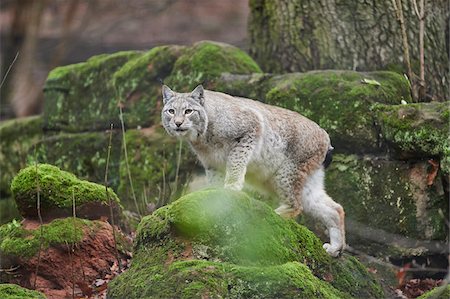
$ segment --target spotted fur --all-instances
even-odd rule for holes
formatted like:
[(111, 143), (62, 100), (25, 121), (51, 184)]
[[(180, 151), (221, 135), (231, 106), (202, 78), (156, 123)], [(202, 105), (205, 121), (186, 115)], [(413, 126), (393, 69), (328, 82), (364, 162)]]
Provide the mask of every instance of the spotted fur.
[(281, 199), (281, 206), (274, 211), (286, 217), (294, 217), (304, 211), (325, 224), (330, 235), (330, 243), (323, 244), (326, 251), (333, 256), (337, 256), (345, 248), (344, 209), (329, 197), (324, 190), (324, 163), (328, 163), (327, 153), (332, 149), (328, 134), (314, 122), (295, 112), (249, 99), (231, 96), (223, 93), (205, 90), (200, 85), (190, 93), (177, 93), (164, 85), (162, 89), (164, 106), (162, 110), (162, 119), (163, 125), (169, 134), (187, 140), (206, 170), (206, 174), (211, 184), (223, 184), (225, 188), (239, 190), (243, 188), (247, 172), (257, 174), (258, 180), (271, 183)]

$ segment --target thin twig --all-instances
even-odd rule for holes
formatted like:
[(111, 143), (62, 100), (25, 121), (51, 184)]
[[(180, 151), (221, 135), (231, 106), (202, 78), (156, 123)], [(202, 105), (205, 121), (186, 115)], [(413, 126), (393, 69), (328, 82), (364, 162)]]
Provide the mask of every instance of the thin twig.
[(111, 222), (113, 233), (114, 247), (117, 263), (118, 263), (119, 273), (121, 272), (121, 264), (117, 247), (117, 241), (116, 236), (115, 223), (113, 209), (113, 204), (108, 188), (108, 178), (109, 164), (111, 151), (112, 143), (113, 123), (110, 126), (110, 133), (108, 147), (106, 165), (104, 182), (107, 199), (109, 203), (109, 208), (110, 212)]
[(126, 166), (129, 182), (133, 198), (137, 212), (140, 218), (142, 218), (142, 213), (141, 215), (140, 211), (134, 189), (132, 180), (131, 175), (128, 159), (127, 146), (126, 147), (125, 129), (123, 117), (123, 112), (122, 107), (123, 106), (119, 105), (120, 117), (121, 126), (122, 130), (122, 135), (124, 151)]
[(40, 235), (39, 244), (38, 257), (35, 272), (34, 280), (33, 284), (33, 288), (36, 289), (37, 277), (41, 260), (41, 255), (43, 240), (43, 223), (40, 206), (41, 202), (40, 201), (40, 187), (39, 178), (38, 165), (36, 157), (36, 147), (35, 145), (34, 152), (35, 160), (36, 180), (35, 178), (37, 197), (37, 211), (40, 224)]
[(6, 73), (5, 74), (5, 75), (0, 84), (0, 90), (3, 85), (8, 75), (19, 55), (19, 52), (17, 52), (12, 62), (8, 68)]
[[(72, 276), (72, 298), (74, 299), (75, 297), (75, 277), (73, 260), (74, 246), (75, 246), (74, 243), (75, 241), (73, 241), (70, 248), (69, 259), (70, 257)], [(76, 234), (76, 209), (75, 198), (74, 189), (72, 189), (72, 198), (73, 218), (73, 229), (74, 240), (75, 240)]]

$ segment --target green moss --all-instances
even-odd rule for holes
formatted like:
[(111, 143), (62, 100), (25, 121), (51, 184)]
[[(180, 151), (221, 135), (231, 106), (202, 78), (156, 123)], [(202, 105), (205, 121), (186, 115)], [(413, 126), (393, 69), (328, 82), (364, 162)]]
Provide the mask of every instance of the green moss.
[[(38, 252), (41, 238), (41, 229), (29, 230), (25, 230), (20, 223), (13, 221), (0, 227), (0, 248), (3, 254), (11, 255), (16, 257), (29, 258), (33, 257)], [(82, 240), (83, 234), (83, 229), (86, 228), (93, 230), (94, 226), (94, 223), (87, 220), (76, 218), (65, 218), (63, 219), (56, 219), (49, 223), (42, 226), (42, 250), (44, 250), (50, 246), (78, 243)]]
[[(208, 189), (186, 195), (169, 205), (159, 209), (151, 215), (144, 217), (138, 227), (132, 266), (128, 271), (113, 280), (109, 285), (108, 295), (112, 298), (183, 298), (219, 297), (226, 298), (346, 298), (360, 295), (366, 298), (381, 298), (382, 294), (378, 286), (364, 268), (356, 260), (344, 258), (336, 260), (329, 257), (323, 249), (321, 243), (310, 231), (290, 220), (285, 220), (274, 213), (272, 209), (263, 203), (249, 197), (244, 193), (213, 189)], [(322, 277), (331, 277), (332, 283), (325, 281)], [(346, 289), (349, 285), (355, 286), (352, 290)]]
[[(180, 143), (177, 139), (170, 136), (159, 126), (140, 130), (128, 130), (125, 135), (125, 140), (127, 144), (129, 164), (134, 190), (139, 202), (143, 205), (148, 204), (166, 203), (179, 197), (184, 190), (193, 173), (200, 168), (197, 164), (197, 159), (190, 149), (188, 143), (182, 143), (180, 160), (178, 165), (178, 156), (180, 147)], [(123, 156), (120, 162), (120, 184), (118, 189), (118, 193), (122, 201), (130, 203), (128, 205), (134, 210), (134, 206), (131, 189), (129, 182), (126, 162)], [(139, 206), (141, 211), (145, 211), (145, 206)], [(178, 168), (178, 179), (177, 176), (177, 166)], [(178, 186), (174, 186), (176, 181)]]
[(426, 103), (402, 105), (378, 105), (374, 107), (377, 117), (377, 122), (381, 129), (381, 134), (383, 138), (396, 152), (400, 157), (430, 157), (434, 156), (442, 158), (442, 163), (441, 167), (446, 174), (450, 173), (448, 159), (450, 150), (449, 123), (449, 103)]
[(43, 122), (41, 116), (33, 116), (31, 117), (16, 119), (0, 122), (0, 138), (1, 142), (0, 151), (0, 163), (1, 167), (0, 176), (0, 194), (10, 194), (10, 184), (15, 174), (22, 168), (26, 166), (28, 152), (33, 151), (35, 144), (41, 139), (43, 134), (42, 130)]
[[(387, 72), (360, 73), (351, 71), (313, 71), (313, 72), (289, 74), (275, 77), (266, 82), (272, 87), (263, 100), (270, 104), (287, 108), (298, 112), (315, 121), (329, 133), (334, 147), (339, 151), (360, 152), (371, 152), (379, 150), (378, 145), (378, 134), (373, 124), (374, 118), (370, 108), (375, 103), (380, 102), (390, 104), (400, 103), (402, 99), (410, 101), (409, 88), (405, 79), (398, 74)], [(362, 83), (364, 79), (377, 80), (380, 86)]]
[(448, 284), (443, 286), (434, 288), (434, 289), (420, 296), (418, 299), (446, 299), (450, 298), (450, 285)]
[[(100, 132), (70, 133), (48, 134), (36, 144), (36, 152), (30, 149), (28, 159), (28, 165), (33, 165), (36, 163), (42, 163), (51, 164), (70, 172), (83, 179), (94, 182), (104, 184), (107, 155), (110, 134), (109, 130)], [(108, 173), (108, 185), (116, 191), (119, 185), (119, 165), (121, 157), (121, 151), (122, 135), (117, 131), (113, 131), (111, 146), (111, 152)]]
[(59, 67), (50, 72), (45, 85), (44, 91), (46, 99), (44, 103), (44, 125), (47, 129), (56, 130), (63, 130), (71, 132), (78, 132), (104, 129), (108, 129), (112, 122), (117, 128), (120, 123), (118, 116), (116, 94), (114, 89), (110, 80), (115, 71), (128, 61), (142, 54), (135, 51), (129, 51), (125, 52), (120, 52), (109, 55), (103, 55), (95, 56), (83, 63)]
[(5, 299), (45, 299), (46, 297), (45, 295), (37, 291), (27, 289), (14, 284), (0, 284), (0, 298)]
[[(88, 203), (96, 203), (107, 206), (109, 202), (106, 196), (104, 186), (94, 183), (78, 179), (75, 175), (48, 164), (38, 164), (30, 166), (21, 170), (11, 183), (11, 189), (19, 209), (23, 215), (30, 216), (36, 216), (37, 188), (37, 180), (39, 183), (39, 192), (41, 207), (41, 213), (44, 215), (54, 213), (61, 213), (57, 210), (62, 210), (61, 214), (66, 214), (71, 215), (72, 203), (74, 197), (76, 208), (83, 208), (79, 206)], [(110, 191), (111, 198), (116, 205), (120, 205), (120, 201), (115, 193)]]
[(223, 73), (243, 74), (256, 73), (260, 73), (261, 69), (259, 67), (248, 54), (233, 46), (221, 43), (206, 41), (202, 41), (187, 50), (176, 62), (170, 76), (167, 78), (166, 83), (177, 91), (190, 91), (198, 84), (218, 78)]

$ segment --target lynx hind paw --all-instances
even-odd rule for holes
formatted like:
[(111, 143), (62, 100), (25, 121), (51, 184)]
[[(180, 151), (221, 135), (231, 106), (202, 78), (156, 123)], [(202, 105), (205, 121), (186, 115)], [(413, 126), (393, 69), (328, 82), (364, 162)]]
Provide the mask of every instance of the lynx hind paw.
[(342, 247), (334, 246), (328, 243), (324, 243), (323, 246), (323, 247), (328, 254), (333, 257), (337, 257), (342, 253), (343, 249)]
[(283, 204), (276, 209), (275, 210), (276, 213), (284, 218), (294, 218), (300, 214), (300, 211), (297, 210), (285, 204)]

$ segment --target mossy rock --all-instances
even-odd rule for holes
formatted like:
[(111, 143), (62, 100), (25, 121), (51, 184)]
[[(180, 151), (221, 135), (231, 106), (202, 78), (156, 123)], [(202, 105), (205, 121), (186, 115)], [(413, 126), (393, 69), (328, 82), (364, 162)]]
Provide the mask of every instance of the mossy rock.
[(264, 203), (251, 198), (244, 193), (215, 189), (210, 189), (191, 193), (143, 218), (138, 228), (132, 265), (130, 269), (109, 283), (108, 298), (199, 298), (203, 297), (228, 298), (383, 298), (381, 289), (364, 267), (355, 259), (351, 257), (332, 258), (323, 250), (321, 241), (307, 229), (291, 220), (286, 220), (275, 214), (271, 208)]
[(46, 296), (40, 292), (34, 290), (30, 290), (14, 284), (0, 284), (0, 298), (5, 299), (46, 299)]
[(127, 51), (125, 52), (120, 52), (109, 55), (105, 54), (92, 57), (86, 62), (54, 68), (49, 74), (44, 89), (45, 98), (44, 105), (44, 125), (47, 130), (63, 130), (69, 132), (78, 132), (100, 130), (109, 128), (111, 123), (118, 127), (120, 125), (117, 95), (115, 89), (110, 80), (115, 71), (121, 68), (128, 61), (143, 54), (136, 51)]
[(180, 92), (187, 92), (192, 90), (198, 84), (214, 80), (220, 77), (222, 73), (244, 74), (261, 73), (261, 70), (255, 61), (245, 52), (233, 46), (223, 43), (208, 41), (201, 41), (189, 48), (179, 57), (174, 66), (170, 75), (164, 82), (172, 88)]
[(0, 138), (1, 142), (0, 151), (0, 163), (1, 167), (0, 176), (0, 193), (2, 196), (10, 194), (10, 184), (15, 174), (22, 168), (26, 166), (28, 153), (34, 151), (34, 146), (42, 137), (43, 133), (42, 129), (43, 123), (41, 115), (23, 118), (10, 120), (0, 122)]
[(117, 196), (113, 191), (109, 189), (109, 199), (106, 193), (105, 187), (101, 185), (87, 181), (81, 180), (71, 173), (62, 170), (55, 166), (47, 164), (35, 164), (27, 167), (21, 170), (13, 180), (11, 184), (11, 189), (20, 213), (27, 218), (38, 218), (37, 200), (39, 197), (41, 214), (44, 219), (50, 219), (58, 217), (71, 216), (73, 208), (73, 201), (75, 201), (76, 213), (78, 217), (90, 219), (98, 219), (101, 217), (106, 217), (110, 218), (110, 212), (109, 201), (111, 199), (113, 212), (115, 217), (119, 217), (121, 210), (120, 202)]
[(83, 229), (88, 229), (92, 231), (95, 229), (95, 222), (83, 219), (69, 217), (54, 220), (49, 223), (42, 226), (42, 228), (30, 230), (24, 228), (21, 223), (14, 221), (0, 226), (0, 250), (3, 255), (15, 258), (22, 258), (27, 259), (36, 255), (39, 250), (41, 239), (42, 237), (42, 245), (41, 250), (46, 250), (49, 246), (53, 246), (76, 243), (82, 240), (84, 233)]
[[(168, 135), (161, 126), (156, 126), (137, 130), (128, 130), (125, 134), (125, 139), (128, 151), (128, 163), (134, 191), (137, 199), (139, 211), (143, 214), (148, 213), (147, 206), (159, 206), (179, 197), (185, 190), (187, 185), (195, 172), (204, 172), (201, 166), (197, 164), (197, 159), (187, 143), (181, 143), (175, 138)], [(137, 212), (136, 205), (133, 200), (133, 196), (131, 186), (129, 179), (125, 157), (122, 157), (120, 164), (120, 184), (118, 189), (118, 193), (123, 203), (131, 209)]]
[[(70, 133), (46, 134), (36, 145), (36, 153), (32, 148), (29, 152), (28, 161), (28, 165), (33, 165), (36, 163), (42, 163), (51, 164), (70, 172), (83, 179), (97, 183), (104, 184), (110, 134), (110, 130), (100, 132)], [(119, 185), (119, 166), (121, 157), (122, 145), (122, 133), (118, 130), (112, 131), (111, 149), (108, 170), (108, 185), (116, 191)]]
[[(419, 240), (439, 240), (443, 241), (447, 239), (447, 230), (445, 226), (445, 220), (448, 216), (448, 201), (445, 196), (441, 180), (435, 179), (432, 185), (428, 186), (428, 163), (424, 161), (395, 161), (369, 156), (359, 157), (355, 155), (335, 155), (333, 162), (326, 172), (326, 179), (327, 191), (333, 199), (342, 204), (346, 212), (347, 219), (360, 222), (361, 224), (374, 229), (381, 229), (389, 233), (396, 234)], [(350, 234), (349, 244), (352, 245)]]
[(293, 73), (273, 76), (267, 75), (251, 75), (245, 76), (225, 75), (211, 84), (211, 88), (238, 96), (248, 97), (298, 112), (316, 122), (329, 133), (333, 144), (337, 152), (367, 153), (380, 151), (378, 131), (374, 124), (374, 114), (370, 108), (376, 103), (398, 104), (403, 100), (407, 102), (411, 101), (408, 82), (404, 77), (396, 73), (379, 71), (366, 73), (351, 71), (327, 70), (325, 71), (314, 71), (303, 73)]
[(446, 299), (450, 298), (450, 285), (448, 284), (442, 286), (434, 288), (434, 289), (418, 297), (418, 299)]
[(113, 74), (111, 79), (112, 85), (116, 88), (118, 99), (123, 107), (124, 120), (127, 127), (131, 128), (135, 128), (139, 126), (146, 127), (160, 123), (161, 101), (161, 85), (160, 81), (167, 77), (171, 72), (176, 61), (185, 51), (185, 46), (180, 46), (173, 45), (169, 46), (162, 46), (156, 47), (138, 57), (129, 61), (125, 64)]
[(441, 159), (441, 168), (447, 175), (450, 174), (450, 137), (449, 133), (450, 115), (450, 102), (441, 103), (435, 102), (433, 103), (422, 103), (403, 105), (377, 105), (374, 109), (377, 114), (377, 122), (381, 128), (380, 134), (393, 150), (399, 158), (437, 157)]

